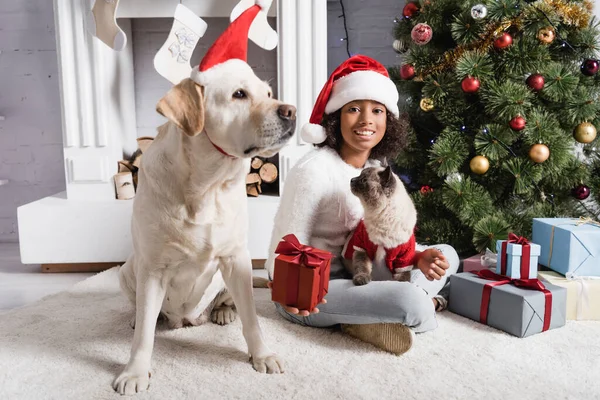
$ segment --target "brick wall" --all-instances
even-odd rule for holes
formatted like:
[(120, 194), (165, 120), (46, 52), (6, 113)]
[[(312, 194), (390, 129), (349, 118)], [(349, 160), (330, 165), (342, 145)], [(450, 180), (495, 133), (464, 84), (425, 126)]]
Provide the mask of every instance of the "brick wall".
[(14, 1), (10, 0), (0, 0), (0, 115), (5, 118), (0, 124), (0, 180), (8, 178), (9, 183), (0, 187), (0, 241), (17, 241), (17, 230), (16, 207), (21, 205), (64, 190), (65, 180), (62, 156), (62, 136), (55, 38), (52, 1), (45, 0)]
[[(62, 153), (62, 133), (52, 0), (0, 0), (0, 115), (6, 118), (0, 121), (0, 180), (9, 179), (9, 184), (0, 187), (0, 241), (16, 241), (18, 237), (16, 211), (18, 206), (64, 190), (65, 180)], [(133, 35), (136, 84), (136, 104), (138, 136), (154, 135), (155, 127), (163, 120), (154, 111), (156, 103), (169, 87), (169, 83), (154, 72), (152, 59), (167, 37), (172, 19), (137, 19), (133, 25)], [(375, 58), (387, 65), (399, 63), (391, 47), (393, 18), (402, 11), (403, 0), (344, 0), (350, 43), (352, 53), (361, 53)], [(345, 36), (339, 1), (328, 0), (328, 73), (347, 57), (344, 42), (338, 40)], [(249, 63), (256, 68), (261, 78), (269, 80), (276, 91), (276, 53), (263, 51), (249, 43)], [(210, 27), (193, 54), (192, 63), (197, 64), (202, 54), (228, 23), (225, 19), (206, 19)]]

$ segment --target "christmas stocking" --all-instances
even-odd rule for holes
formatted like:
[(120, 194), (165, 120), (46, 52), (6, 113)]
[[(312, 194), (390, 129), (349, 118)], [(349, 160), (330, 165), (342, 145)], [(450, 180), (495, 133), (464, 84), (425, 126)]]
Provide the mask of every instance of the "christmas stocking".
[(176, 7), (173, 25), (167, 40), (155, 56), (154, 61), (154, 67), (158, 73), (174, 84), (178, 84), (183, 79), (190, 77), (192, 68), (190, 65), (189, 60), (198, 41), (204, 34), (207, 28), (206, 22), (196, 15), (190, 10), (181, 4)]
[(107, 45), (115, 50), (119, 51), (123, 49), (127, 42), (126, 35), (119, 27), (116, 22), (116, 11), (118, 6), (119, 0), (96, 0), (92, 9), (86, 16), (87, 18), (86, 28), (92, 35), (98, 38)]
[(278, 40), (277, 32), (268, 24), (267, 17), (267, 12), (270, 7), (272, 0), (241, 0), (234, 8), (230, 16), (230, 20), (233, 21), (243, 12), (247, 9), (256, 4), (259, 4), (263, 9), (258, 13), (250, 27), (248, 35), (249, 39), (262, 48), (268, 50), (272, 50), (277, 46)]

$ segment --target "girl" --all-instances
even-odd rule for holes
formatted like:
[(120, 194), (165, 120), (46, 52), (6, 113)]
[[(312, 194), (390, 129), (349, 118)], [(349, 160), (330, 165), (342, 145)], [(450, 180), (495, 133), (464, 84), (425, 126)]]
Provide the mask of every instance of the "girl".
[(276, 218), (266, 268), (272, 278), (276, 246), (283, 236), (292, 233), (304, 244), (332, 252), (336, 257), (331, 264), (331, 279), (325, 303), (311, 312), (275, 304), (282, 317), (295, 323), (316, 327), (330, 327), (341, 325), (344, 332), (395, 354), (402, 354), (412, 346), (413, 332), (423, 332), (437, 328), (435, 312), (445, 308), (447, 301), (438, 294), (446, 282), (448, 276), (458, 269), (460, 259), (452, 247), (444, 245), (427, 248), (417, 245), (416, 268), (411, 272), (411, 282), (375, 281), (363, 286), (355, 286), (346, 273), (339, 257), (345, 242), (364, 215), (359, 199), (350, 192), (350, 179), (358, 176), (363, 168), (376, 165), (385, 157), (393, 159), (406, 143), (407, 122), (399, 118), (397, 89), (384, 66), (367, 56), (355, 55), (344, 62), (332, 73), (319, 95), (308, 124), (302, 128), (302, 136), (305, 141), (316, 144), (317, 148), (307, 154), (292, 168), (286, 181)]

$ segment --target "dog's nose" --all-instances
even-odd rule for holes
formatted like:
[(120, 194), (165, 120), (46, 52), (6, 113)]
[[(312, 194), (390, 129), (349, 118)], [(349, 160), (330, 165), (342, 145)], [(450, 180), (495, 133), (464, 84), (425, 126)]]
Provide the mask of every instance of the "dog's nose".
[(280, 118), (290, 120), (295, 120), (296, 118), (296, 107), (287, 104), (283, 104), (279, 106), (278, 111)]

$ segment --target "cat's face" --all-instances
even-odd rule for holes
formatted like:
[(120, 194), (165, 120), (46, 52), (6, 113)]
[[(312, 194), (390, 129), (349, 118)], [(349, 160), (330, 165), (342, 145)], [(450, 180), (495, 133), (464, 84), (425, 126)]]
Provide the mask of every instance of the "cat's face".
[(352, 193), (358, 197), (365, 206), (371, 206), (375, 207), (385, 203), (393, 194), (397, 186), (397, 182), (391, 168), (389, 167), (370, 167), (363, 169), (361, 173), (358, 177), (351, 179), (350, 185)]

